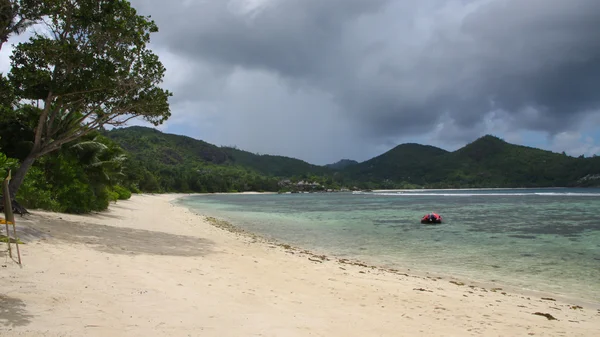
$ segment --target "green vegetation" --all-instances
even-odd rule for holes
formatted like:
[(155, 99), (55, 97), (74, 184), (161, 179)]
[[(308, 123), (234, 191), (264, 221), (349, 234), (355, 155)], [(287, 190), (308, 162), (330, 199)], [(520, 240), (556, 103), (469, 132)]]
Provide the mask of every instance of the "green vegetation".
[(223, 149), (231, 159), (232, 163), (252, 169), (262, 174), (283, 177), (290, 177), (294, 176), (307, 178), (307, 175), (323, 175), (329, 173), (329, 170), (321, 166), (313, 165), (301, 160), (283, 156), (265, 155), (258, 155), (245, 151), (230, 147), (224, 147)]
[(8, 158), (5, 154), (0, 152), (0, 179), (7, 176), (9, 170), (14, 168), (18, 166), (18, 162), (16, 159)]
[(350, 166), (343, 171), (351, 180), (363, 182), (368, 182), (371, 188), (410, 188), (428, 185), (427, 177), (432, 174), (436, 176), (434, 164), (438, 158), (448, 153), (447, 151), (431, 146), (427, 146), (416, 144), (402, 144), (387, 152), (379, 156), (359, 164)]
[[(242, 165), (238, 163), (238, 158), (233, 154), (246, 153), (250, 156), (258, 156), (242, 151), (219, 147), (188, 137), (163, 133), (154, 129), (142, 127), (131, 127), (126, 129), (117, 129), (103, 133), (117, 143), (130, 153), (125, 172), (129, 185), (124, 185), (133, 191), (152, 192), (198, 192), (202, 193), (244, 191), (278, 191), (278, 179), (275, 175), (259, 171), (250, 165)], [(284, 164), (288, 167), (294, 168), (293, 163), (305, 163), (299, 160), (288, 158), (292, 165)], [(282, 166), (272, 165), (278, 171), (286, 170)], [(282, 162), (280, 157), (272, 157), (277, 159), (278, 164)]]
[(67, 144), (58, 151), (47, 155), (39, 159), (29, 171), (24, 182), (17, 195), (17, 200), (27, 207), (40, 208), (69, 213), (84, 213), (106, 209), (111, 201), (122, 199), (128, 199), (131, 195), (130, 191), (119, 185), (125, 178), (123, 171), (126, 158), (122, 149), (113, 142), (103, 136), (90, 134), (77, 143)]
[[(5, 235), (0, 235), (0, 243), (8, 243), (8, 237)], [(10, 241), (11, 243), (26, 244), (23, 242), (19, 239), (15, 240), (14, 238), (10, 238)]]
[[(0, 74), (0, 133), (4, 138), (0, 140), (2, 153), (1, 174), (9, 168), (14, 171), (10, 186), (11, 198), (18, 197), (25, 205), (75, 213), (81, 213), (105, 209), (110, 201), (128, 197), (129, 193), (116, 184), (126, 176), (121, 172), (126, 159), (123, 150), (97, 133), (107, 125), (118, 126), (135, 117), (140, 117), (157, 126), (170, 116), (168, 101), (171, 93), (159, 87), (165, 72), (163, 65), (147, 46), (151, 34), (159, 30), (148, 17), (138, 15), (127, 0), (83, 0), (75, 2), (67, 0), (0, 0), (0, 47), (13, 35), (21, 33), (34, 22), (44, 27), (35, 30), (29, 40), (16, 45), (11, 56), (11, 69), (7, 75)], [(17, 165), (5, 157), (18, 159)], [(19, 203), (15, 202), (17, 210), (23, 211)]]
[(336, 170), (341, 170), (354, 165), (358, 164), (358, 162), (354, 160), (344, 159), (342, 159), (335, 163), (326, 165), (325, 166), (331, 169)]
[[(363, 189), (388, 188), (542, 187), (557, 186), (598, 186), (600, 182), (600, 158), (574, 158), (565, 155), (507, 143), (496, 137), (485, 136), (455, 152), (449, 152), (434, 147), (415, 144), (402, 144), (382, 155), (362, 163), (350, 165), (337, 170), (311, 165), (295, 159), (275, 156), (261, 156), (240, 150), (220, 147), (187, 137), (163, 133), (154, 129), (142, 127), (129, 127), (90, 135), (62, 147), (60, 151), (43, 157), (31, 169), (17, 197), (24, 205), (69, 212), (84, 212), (103, 209), (113, 200), (129, 198), (132, 192), (198, 192), (203, 193), (245, 191), (320, 191), (328, 189), (352, 188), (356, 186)], [(0, 155), (0, 169), (16, 165), (15, 160), (11, 161)], [(309, 171), (304, 173), (293, 166), (295, 162)]]
[(151, 33), (158, 31), (157, 26), (148, 18), (137, 14), (126, 0), (82, 0), (75, 2), (67, 0), (34, 1), (37, 12), (33, 17), (45, 17), (38, 22), (45, 28), (36, 30), (29, 41), (17, 44), (11, 56), (11, 69), (7, 76), (14, 95), (12, 104), (22, 110), (39, 110), (32, 112), (37, 118), (31, 126), (34, 135), (27, 155), (14, 173), (10, 186), (11, 193), (17, 193), (28, 171), (36, 160), (59, 149), (64, 145), (87, 135), (107, 125), (120, 126), (133, 117), (141, 117), (157, 126), (170, 116), (168, 101), (171, 93), (158, 87), (166, 70), (158, 59), (147, 46)]
[(600, 186), (600, 178), (593, 176), (600, 174), (600, 158), (575, 158), (565, 155), (528, 147), (510, 144), (496, 137), (487, 135), (454, 152), (449, 152), (433, 147), (414, 144), (403, 144), (380, 156), (348, 169), (348, 173), (357, 179), (367, 179), (375, 183), (377, 187), (394, 188), (406, 188), (417, 187), (440, 188), (495, 187), (555, 187), (578, 186)]
[[(295, 159), (277, 156), (258, 155), (237, 149), (219, 147), (187, 137), (162, 133), (154, 129), (139, 127), (132, 127), (104, 133), (130, 152), (133, 159), (133, 166), (145, 169), (147, 175), (156, 179), (154, 191), (188, 191), (201, 192), (262, 190), (267, 191), (323, 190), (358, 187), (362, 189), (391, 188), (536, 187), (567, 186), (599, 186), (600, 158), (575, 158), (552, 152), (507, 143), (497, 137), (485, 136), (452, 153), (435, 147), (416, 144), (403, 144), (379, 156), (359, 164), (351, 163), (342, 168), (320, 167)], [(301, 183), (316, 183), (308, 188)], [(146, 187), (140, 186), (141, 191), (147, 191)]]
[(30, 26), (39, 20), (44, 13), (42, 9), (43, 0), (0, 0), (0, 50), (5, 42), (7, 42), (10, 36), (22, 33)]

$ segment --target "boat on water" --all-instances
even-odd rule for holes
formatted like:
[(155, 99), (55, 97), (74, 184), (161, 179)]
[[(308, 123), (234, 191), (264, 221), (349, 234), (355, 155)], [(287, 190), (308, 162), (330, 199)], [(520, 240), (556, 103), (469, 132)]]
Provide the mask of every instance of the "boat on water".
[(421, 222), (423, 224), (438, 224), (442, 223), (442, 218), (439, 214), (435, 213), (432, 212), (432, 213), (427, 214), (422, 217)]

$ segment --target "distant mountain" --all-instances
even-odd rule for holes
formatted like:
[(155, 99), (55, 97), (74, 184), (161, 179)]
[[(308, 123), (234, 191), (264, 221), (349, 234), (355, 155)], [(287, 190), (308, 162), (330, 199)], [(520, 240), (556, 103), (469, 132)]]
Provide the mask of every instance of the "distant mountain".
[(364, 181), (381, 182), (385, 181), (398, 182), (405, 182), (409, 184), (420, 185), (428, 182), (422, 179), (434, 169), (433, 165), (438, 158), (447, 154), (447, 151), (433, 146), (429, 146), (412, 143), (399, 145), (385, 153), (379, 156), (353, 166), (348, 167), (344, 171), (350, 178), (360, 181)]
[[(421, 188), (514, 187), (591, 186), (600, 186), (600, 157), (588, 158), (576, 158), (561, 154), (529, 147), (511, 144), (497, 137), (486, 135), (456, 151), (450, 152), (436, 147), (411, 143), (399, 145), (383, 154), (361, 163), (346, 159), (324, 166), (313, 165), (301, 160), (282, 156), (260, 155), (230, 147), (219, 147), (203, 141), (184, 136), (163, 133), (154, 129), (142, 127), (130, 127), (104, 132), (125, 149), (134, 161), (132, 165), (143, 183), (150, 172), (156, 178), (162, 190), (204, 190), (206, 184), (215, 184), (208, 191), (240, 189), (249, 190), (260, 187), (264, 190), (277, 190), (278, 181), (284, 178), (317, 181), (327, 188), (333, 188), (357, 186), (363, 188)], [(196, 177), (200, 173), (202, 179)]]
[(310, 174), (324, 174), (330, 172), (327, 168), (320, 166), (314, 165), (298, 159), (283, 156), (269, 155), (260, 155), (230, 147), (223, 147), (222, 150), (231, 158), (233, 163), (249, 168), (266, 175), (270, 175), (282, 177), (300, 176)]
[(543, 187), (581, 185), (580, 179), (590, 174), (600, 174), (600, 158), (576, 158), (553, 152), (530, 147), (511, 144), (491, 135), (486, 135), (456, 151), (442, 162), (450, 172), (444, 176), (445, 181), (461, 185), (465, 184), (478, 186)]
[(495, 136), (486, 135), (456, 151), (450, 152), (434, 147), (415, 144), (403, 144), (377, 157), (348, 169), (348, 173), (355, 179), (364, 179), (390, 185), (411, 187), (415, 185), (442, 188), (477, 187), (536, 187), (600, 185), (600, 177), (593, 178), (600, 174), (600, 158), (575, 158), (562, 154), (508, 143)]
[(343, 159), (333, 164), (328, 164), (324, 166), (334, 170), (341, 170), (354, 165), (358, 164), (358, 162), (354, 160), (347, 159)]

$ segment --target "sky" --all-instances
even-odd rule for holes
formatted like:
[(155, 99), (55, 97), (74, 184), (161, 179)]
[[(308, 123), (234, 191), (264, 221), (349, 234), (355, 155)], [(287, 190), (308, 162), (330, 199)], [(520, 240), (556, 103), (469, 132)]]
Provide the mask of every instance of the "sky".
[[(152, 36), (151, 47), (167, 68), (164, 86), (174, 93), (171, 102), (172, 117), (158, 128), (165, 132), (185, 135), (219, 145), (233, 146), (256, 153), (291, 156), (316, 164), (327, 164), (345, 158), (363, 161), (378, 155), (402, 143), (420, 143), (455, 150), (486, 134), (493, 134), (513, 143), (542, 148), (575, 156), (600, 154), (600, 0), (169, 0), (132, 0), (132, 5), (143, 15), (150, 15), (161, 30)], [(5, 45), (0, 53), (0, 72), (9, 70), (10, 46)], [(16, 43), (25, 37), (16, 37), (8, 43)]]

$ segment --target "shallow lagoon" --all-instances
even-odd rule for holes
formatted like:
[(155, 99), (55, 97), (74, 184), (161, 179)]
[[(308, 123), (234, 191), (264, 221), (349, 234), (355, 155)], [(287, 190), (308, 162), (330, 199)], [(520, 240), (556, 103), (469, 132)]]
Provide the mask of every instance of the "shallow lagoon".
[[(366, 193), (338, 193), (231, 195), (211, 195), (193, 196), (180, 199), (179, 203), (205, 214), (222, 218), (242, 228), (273, 239), (340, 257), (355, 258), (384, 266), (419, 270), (465, 277), (485, 282), (498, 282), (525, 289), (555, 293), (600, 303), (600, 189), (495, 189), (491, 190), (440, 190), (386, 191)], [(445, 222), (440, 225), (423, 225), (419, 223), (420, 216), (432, 211), (441, 214)]]

